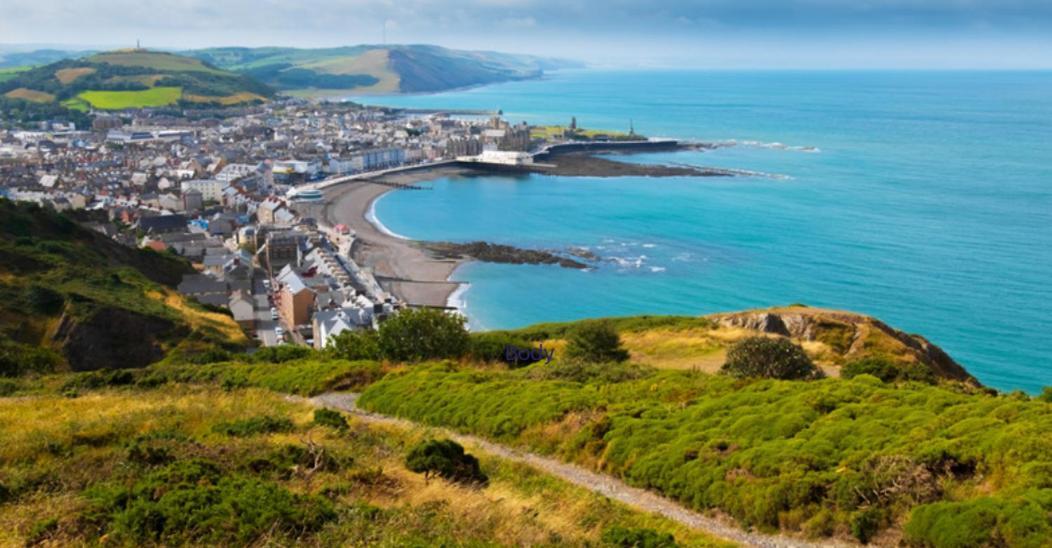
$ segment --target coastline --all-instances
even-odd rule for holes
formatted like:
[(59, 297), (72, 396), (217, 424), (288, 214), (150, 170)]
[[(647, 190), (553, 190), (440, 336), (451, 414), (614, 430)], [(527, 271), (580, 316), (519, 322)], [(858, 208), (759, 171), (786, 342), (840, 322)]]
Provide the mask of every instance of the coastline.
[[(466, 260), (440, 259), (416, 245), (414, 241), (390, 231), (375, 215), (375, 201), (395, 188), (365, 180), (348, 182), (327, 190), (321, 216), (330, 224), (346, 224), (357, 235), (351, 254), (356, 263), (371, 270), (383, 287), (412, 306), (439, 307), (445, 308), (450, 305), (452, 296), (463, 283), (451, 281), (452, 273)], [(447, 176), (457, 176), (467, 173), (464, 169), (448, 167), (437, 168), (389, 175), (375, 180), (387, 183), (412, 184)]]
[[(593, 150), (553, 151), (545, 156), (558, 164), (507, 170), (467, 165), (447, 165), (388, 174), (370, 179), (351, 180), (326, 189), (324, 202), (318, 209), (310, 208), (313, 215), (331, 224), (346, 224), (356, 236), (351, 252), (352, 259), (362, 267), (371, 270), (383, 288), (411, 306), (456, 309), (464, 313), (467, 305), (462, 296), (469, 286), (468, 282), (454, 281), (453, 276), (459, 266), (474, 259), (470, 256), (442, 254), (424, 245), (428, 241), (418, 241), (392, 231), (376, 216), (376, 202), (399, 185), (413, 185), (443, 177), (466, 177), (496, 173), (534, 173), (542, 175), (609, 177), (640, 175), (656, 177), (709, 176), (727, 176), (731, 174), (705, 168), (625, 163), (595, 156), (610, 149), (623, 149), (620, 145), (583, 146)], [(694, 146), (671, 143), (657, 146), (676, 150)], [(622, 153), (629, 154), (640, 151), (625, 149)], [(534, 252), (515, 248), (514, 252)]]

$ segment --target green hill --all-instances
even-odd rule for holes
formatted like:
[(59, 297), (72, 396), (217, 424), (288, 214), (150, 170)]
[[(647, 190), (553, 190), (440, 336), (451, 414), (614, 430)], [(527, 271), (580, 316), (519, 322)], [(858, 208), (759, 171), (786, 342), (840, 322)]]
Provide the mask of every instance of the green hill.
[(56, 105), (73, 110), (117, 110), (150, 107), (178, 106), (197, 107), (242, 105), (262, 102), (273, 96), (273, 90), (248, 76), (222, 70), (194, 58), (168, 53), (143, 50), (119, 50), (95, 54), (77, 59), (67, 59), (17, 72), (7, 72), (0, 81), (0, 94), (5, 100), (42, 105)]
[(248, 341), (232, 318), (184, 299), (173, 288), (185, 273), (193, 272), (188, 262), (173, 256), (125, 247), (56, 213), (33, 206), (0, 200), (0, 374), (5, 376), (37, 371), (140, 367), (159, 361), (172, 354), (207, 350), (216, 347), (242, 348)]
[(531, 56), (488, 52), (454, 50), (430, 45), (407, 45), (385, 46), (364, 45), (360, 46), (320, 49), (266, 48), (219, 48), (191, 51), (186, 53), (216, 66), (244, 73), (279, 89), (295, 94), (316, 95), (357, 93), (378, 94), (428, 92), (538, 77), (546, 70), (579, 66), (575, 62)]

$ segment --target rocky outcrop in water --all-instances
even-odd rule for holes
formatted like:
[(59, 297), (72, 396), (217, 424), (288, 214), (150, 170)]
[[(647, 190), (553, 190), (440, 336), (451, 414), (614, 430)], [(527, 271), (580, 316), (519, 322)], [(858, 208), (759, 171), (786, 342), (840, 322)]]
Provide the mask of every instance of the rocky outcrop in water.
[(549, 264), (558, 265), (565, 268), (583, 269), (590, 268), (587, 264), (549, 251), (525, 249), (507, 245), (497, 244), (481, 241), (465, 243), (441, 242), (429, 242), (420, 244), (441, 258), (460, 259), (468, 258), (484, 262), (514, 264)]

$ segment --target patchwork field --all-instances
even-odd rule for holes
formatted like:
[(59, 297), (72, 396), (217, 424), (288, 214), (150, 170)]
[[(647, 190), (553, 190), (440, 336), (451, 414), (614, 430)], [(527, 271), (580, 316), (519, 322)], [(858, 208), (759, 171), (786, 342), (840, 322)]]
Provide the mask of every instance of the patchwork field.
[(105, 110), (117, 110), (135, 108), (168, 106), (177, 103), (182, 94), (182, 87), (157, 87), (141, 91), (84, 91), (78, 97), (95, 108)]
[(7, 92), (4, 96), (13, 99), (19, 99), (33, 102), (46, 103), (54, 101), (54, 95), (44, 92), (37, 91), (25, 88), (20, 88)]
[(21, 67), (0, 68), (0, 83), (13, 78), (19, 73), (30, 69), (32, 67), (25, 66)]
[(63, 84), (69, 84), (79, 78), (96, 72), (96, 69), (92, 67), (78, 67), (76, 68), (68, 68), (57, 70), (55, 73), (55, 77)]

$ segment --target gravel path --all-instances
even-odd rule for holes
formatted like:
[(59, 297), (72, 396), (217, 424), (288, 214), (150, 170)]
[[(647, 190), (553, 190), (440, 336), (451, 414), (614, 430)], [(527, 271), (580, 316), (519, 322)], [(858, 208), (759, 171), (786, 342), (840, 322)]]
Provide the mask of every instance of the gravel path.
[[(702, 515), (665, 498), (648, 491), (630, 486), (612, 477), (596, 473), (578, 466), (492, 442), (475, 436), (459, 434), (443, 430), (448, 436), (462, 444), (473, 445), (488, 453), (509, 460), (526, 464), (593, 492), (642, 510), (658, 514), (692, 528), (701, 530), (713, 536), (748, 546), (776, 547), (853, 546), (846, 543), (822, 542), (817, 543), (788, 537), (744, 531), (728, 521)], [(349, 413), (366, 422), (393, 425), (410, 428), (423, 426), (410, 421), (369, 412), (359, 409), (356, 404), (358, 393), (327, 393), (308, 400), (315, 405), (335, 409)]]

